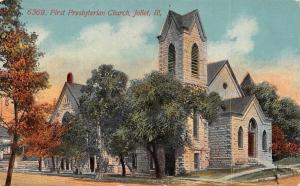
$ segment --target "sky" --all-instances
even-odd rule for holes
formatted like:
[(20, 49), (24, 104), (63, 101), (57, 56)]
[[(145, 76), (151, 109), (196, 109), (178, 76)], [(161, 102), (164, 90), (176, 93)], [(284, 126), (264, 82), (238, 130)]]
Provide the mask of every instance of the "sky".
[[(127, 73), (131, 79), (140, 78), (145, 74), (158, 69), (158, 41), (156, 37), (160, 32), (169, 10), (172, 10), (180, 14), (185, 14), (193, 10), (198, 9), (208, 41), (208, 61), (212, 62), (224, 59), (228, 59), (239, 80), (243, 78), (248, 71), (256, 82), (268, 81), (276, 86), (280, 95), (290, 97), (300, 103), (300, 46), (300, 2), (296, 0), (198, 0), (114, 0), (22, 0), (23, 14), (22, 19), (29, 31), (34, 31), (39, 35), (38, 46), (45, 54), (40, 60), (41, 70), (46, 70), (50, 76), (50, 88), (40, 94), (38, 100), (51, 102), (58, 97), (66, 78), (66, 74), (71, 71), (74, 75), (75, 82), (84, 84), (90, 76), (90, 71), (102, 64), (112, 64), (118, 69)], [(128, 10), (132, 15), (136, 9), (141, 10), (148, 10), (152, 13), (156, 10), (160, 10), (162, 16), (141, 16), (137, 17), (127, 16), (68, 16), (67, 13), (71, 10), (100, 10), (105, 11), (114, 10), (119, 11)], [(65, 10), (65, 15), (58, 16), (50, 15), (52, 9), (52, 12)], [(47, 15), (31, 15), (38, 10), (45, 11)]]

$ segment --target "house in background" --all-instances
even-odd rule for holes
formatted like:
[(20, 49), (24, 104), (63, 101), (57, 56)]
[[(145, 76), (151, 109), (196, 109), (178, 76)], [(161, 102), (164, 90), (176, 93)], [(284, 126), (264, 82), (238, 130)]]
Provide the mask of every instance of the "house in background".
[[(72, 73), (67, 73), (67, 79), (63, 87), (59, 97), (56, 103), (54, 111), (51, 116), (50, 121), (57, 121), (63, 124), (66, 118), (70, 115), (75, 116), (79, 111), (79, 100), (82, 95), (81, 89), (85, 85), (79, 84), (74, 82), (74, 78)], [(97, 155), (90, 153), (88, 159), (84, 160), (83, 167), (81, 167), (81, 171), (88, 173), (92, 173), (96, 171), (97, 167)], [(108, 171), (111, 172), (117, 173), (121, 172), (121, 167), (119, 166), (119, 162), (117, 158), (108, 155), (104, 152), (104, 157), (108, 164)], [(71, 171), (72, 167), (72, 159), (65, 158), (67, 159), (62, 159), (60, 165), (55, 165), (60, 167), (61, 169), (67, 171)], [(98, 134), (101, 131), (97, 131)], [(52, 163), (48, 163), (49, 165)]]

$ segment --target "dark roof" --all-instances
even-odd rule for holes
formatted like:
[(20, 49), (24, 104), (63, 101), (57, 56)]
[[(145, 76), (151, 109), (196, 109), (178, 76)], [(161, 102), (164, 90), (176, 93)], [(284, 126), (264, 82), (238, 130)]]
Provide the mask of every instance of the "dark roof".
[(213, 80), (214, 80), (216, 76), (223, 67), (226, 64), (227, 60), (224, 60), (216, 62), (212, 63), (209, 63), (207, 66), (207, 80), (209, 86)]
[(241, 87), (244, 87), (254, 85), (254, 81), (249, 73), (247, 73), (247, 74), (244, 78), (241, 84)]
[(67, 83), (66, 81), (66, 85), (70, 92), (77, 102), (79, 105), (79, 99), (82, 95), (81, 89), (83, 89), (81, 88), (85, 86), (84, 85), (75, 83)]
[(222, 108), (225, 114), (226, 113), (231, 113), (240, 114), (244, 114), (244, 113), (253, 99), (256, 97), (254, 96), (246, 96), (244, 97), (228, 99), (223, 101)]
[(255, 84), (253, 79), (252, 78), (248, 72), (247, 74), (244, 78), (240, 86), (243, 91), (245, 95), (252, 95), (253, 93), (252, 91)]
[(172, 20), (174, 21), (178, 31), (182, 33), (185, 30), (189, 31), (190, 33), (191, 29), (192, 31), (194, 20), (197, 25), (199, 30), (199, 34), (200, 34), (202, 40), (206, 41), (206, 37), (201, 21), (198, 10), (196, 9), (186, 14), (182, 15), (170, 10), (168, 13), (167, 17), (160, 36), (157, 37), (161, 40), (165, 39), (166, 33), (170, 25)]

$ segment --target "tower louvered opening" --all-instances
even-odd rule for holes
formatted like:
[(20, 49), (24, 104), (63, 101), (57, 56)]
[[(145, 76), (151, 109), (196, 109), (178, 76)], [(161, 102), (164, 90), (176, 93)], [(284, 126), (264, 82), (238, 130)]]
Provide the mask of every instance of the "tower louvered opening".
[(193, 77), (198, 77), (198, 72), (199, 66), (198, 68), (199, 58), (199, 50), (197, 45), (195, 44), (194, 43), (192, 47), (191, 60), (191, 72)]
[(170, 44), (168, 54), (168, 72), (171, 74), (175, 74), (175, 69), (176, 53), (175, 48), (173, 44)]

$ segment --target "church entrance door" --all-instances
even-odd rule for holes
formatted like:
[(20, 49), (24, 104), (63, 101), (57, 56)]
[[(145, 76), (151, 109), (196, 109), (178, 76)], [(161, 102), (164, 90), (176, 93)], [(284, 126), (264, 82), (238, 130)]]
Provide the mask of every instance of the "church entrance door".
[(91, 172), (94, 172), (95, 170), (95, 158), (94, 157), (90, 157), (90, 168)]
[(254, 155), (254, 134), (250, 132), (248, 134), (248, 155), (249, 157), (253, 157)]
[(175, 164), (176, 160), (175, 155), (175, 150), (168, 150), (165, 154), (165, 175), (170, 176), (174, 176), (175, 174)]
[(248, 156), (252, 158), (255, 158), (257, 154), (257, 138), (256, 140), (257, 136), (257, 126), (256, 121), (252, 118), (249, 123), (248, 134)]

